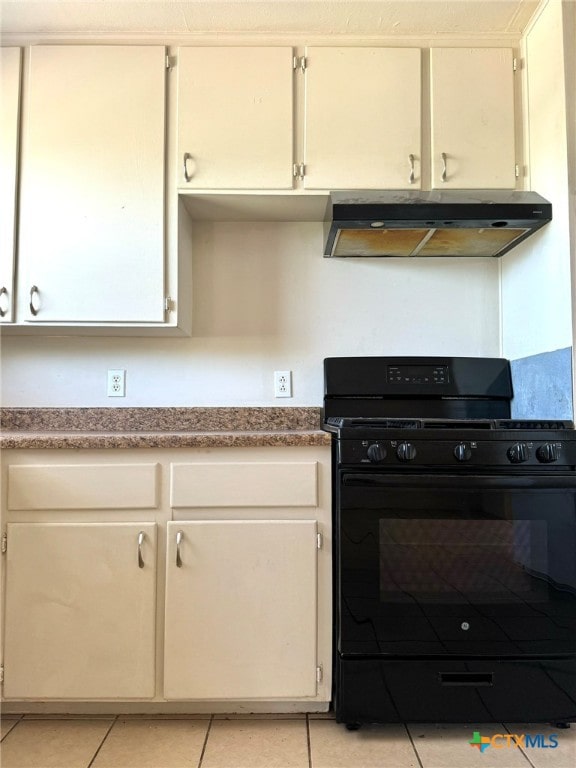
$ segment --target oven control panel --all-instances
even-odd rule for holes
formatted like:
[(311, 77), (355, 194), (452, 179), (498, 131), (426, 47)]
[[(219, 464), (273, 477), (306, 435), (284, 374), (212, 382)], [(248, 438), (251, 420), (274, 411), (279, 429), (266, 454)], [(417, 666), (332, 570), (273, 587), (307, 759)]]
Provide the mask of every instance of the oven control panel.
[(388, 383), (421, 385), (428, 384), (445, 385), (450, 381), (448, 365), (399, 364), (387, 366), (387, 379)]
[(480, 440), (370, 439), (341, 439), (337, 441), (338, 449), (338, 463), (344, 465), (358, 465), (390, 467), (417, 467), (422, 466), (463, 467), (467, 466), (512, 467), (538, 467), (567, 466), (576, 465), (576, 441), (572, 440), (566, 441), (551, 439), (542, 439), (537, 440), (527, 439)]

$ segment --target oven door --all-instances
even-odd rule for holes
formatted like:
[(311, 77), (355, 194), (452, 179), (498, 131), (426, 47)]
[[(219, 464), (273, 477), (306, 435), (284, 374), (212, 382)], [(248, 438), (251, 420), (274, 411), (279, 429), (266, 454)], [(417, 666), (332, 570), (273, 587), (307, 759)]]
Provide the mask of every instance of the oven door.
[(390, 657), (464, 656), (523, 657), (567, 656), (576, 654), (576, 476), (552, 473), (545, 477), (522, 475), (395, 475), (341, 471), (337, 493), (336, 569), (339, 592), (336, 617), (338, 650), (343, 657), (385, 656)]

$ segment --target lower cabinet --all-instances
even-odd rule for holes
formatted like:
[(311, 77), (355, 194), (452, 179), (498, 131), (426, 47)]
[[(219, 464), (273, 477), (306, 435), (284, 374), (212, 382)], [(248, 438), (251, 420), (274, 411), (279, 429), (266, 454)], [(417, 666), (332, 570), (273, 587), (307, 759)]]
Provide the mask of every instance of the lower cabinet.
[(7, 490), (3, 497), (2, 518), (4, 577), (2, 593), (5, 621), (1, 659), (4, 669), (3, 698), (8, 701), (67, 701), (74, 710), (75, 702), (145, 702), (153, 708), (188, 701), (191, 712), (196, 702), (233, 702), (303, 702), (319, 706), (330, 701), (331, 658), (329, 448), (261, 448), (151, 452), (101, 450), (6, 451), (2, 457), (2, 480)]
[(316, 696), (317, 548), (317, 524), (315, 520), (200, 520), (168, 523), (164, 660), (164, 694), (167, 699), (240, 699), (285, 697), (294, 698)]
[(156, 524), (150, 523), (12, 523), (7, 526), (6, 618), (4, 660), (5, 671), (4, 694), (7, 698), (95, 699), (100, 698), (152, 698), (155, 692)]

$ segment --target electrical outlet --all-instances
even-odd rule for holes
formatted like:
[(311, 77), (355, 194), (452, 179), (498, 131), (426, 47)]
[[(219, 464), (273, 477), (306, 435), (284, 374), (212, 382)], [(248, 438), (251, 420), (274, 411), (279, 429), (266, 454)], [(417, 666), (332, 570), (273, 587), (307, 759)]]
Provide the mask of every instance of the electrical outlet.
[(285, 397), (292, 397), (291, 371), (274, 371), (274, 395), (276, 398)]
[(125, 397), (125, 377), (126, 371), (122, 369), (109, 369), (107, 376), (107, 397)]

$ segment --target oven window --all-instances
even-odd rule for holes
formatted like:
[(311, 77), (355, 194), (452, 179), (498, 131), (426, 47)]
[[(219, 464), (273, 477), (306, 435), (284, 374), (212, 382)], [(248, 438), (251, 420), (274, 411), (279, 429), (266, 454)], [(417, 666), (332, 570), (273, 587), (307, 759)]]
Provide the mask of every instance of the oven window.
[(357, 474), (340, 486), (339, 526), (337, 532), (338, 574), (338, 649), (343, 654), (429, 655), (444, 654), (505, 655), (575, 653), (576, 624), (576, 487), (539, 488), (537, 479), (479, 478), (408, 478)]
[(379, 523), (380, 557), (380, 599), (387, 602), (464, 603), (517, 603), (520, 599), (532, 602), (548, 600), (548, 553), (547, 526), (545, 521), (517, 520), (381, 519)]

